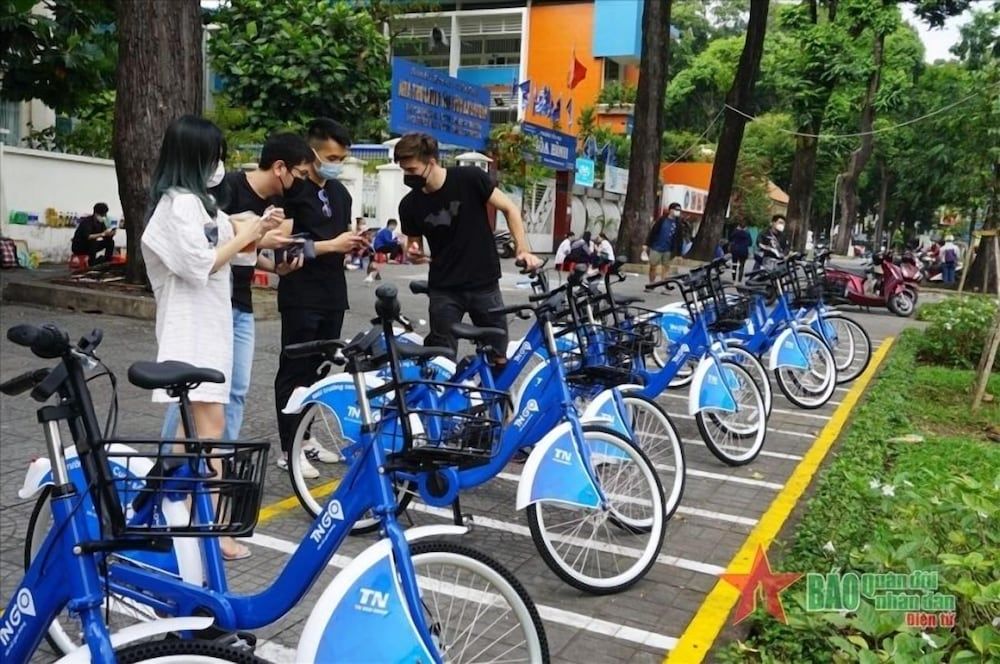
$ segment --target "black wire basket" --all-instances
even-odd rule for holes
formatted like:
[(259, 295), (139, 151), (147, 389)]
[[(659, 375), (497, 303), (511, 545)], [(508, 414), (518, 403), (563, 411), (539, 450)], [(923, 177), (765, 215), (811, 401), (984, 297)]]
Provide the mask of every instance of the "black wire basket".
[[(251, 535), (256, 525), (261, 503), (269, 443), (256, 441), (158, 440), (129, 440), (106, 441), (110, 480), (105, 481), (118, 497), (119, 504), (109, 507), (119, 511), (109, 519), (114, 537), (147, 537), (159, 535), (195, 537)], [(209, 514), (202, 514), (199, 505), (203, 496), (208, 496), (212, 506)]]
[[(472, 467), (487, 463), (498, 454), (503, 429), (511, 414), (511, 400), (506, 392), (472, 385), (428, 380), (416, 380), (399, 383), (392, 398), (383, 401), (375, 407), (378, 418), (377, 432), (386, 448), (393, 450), (389, 456), (392, 464), (397, 467), (430, 468), (447, 466)], [(400, 410), (398, 396), (403, 395), (405, 408)]]
[(792, 290), (792, 302), (793, 306), (802, 308), (809, 307), (822, 303), (824, 295), (824, 280), (822, 268), (816, 262), (799, 262), (792, 268), (793, 272), (790, 282)]

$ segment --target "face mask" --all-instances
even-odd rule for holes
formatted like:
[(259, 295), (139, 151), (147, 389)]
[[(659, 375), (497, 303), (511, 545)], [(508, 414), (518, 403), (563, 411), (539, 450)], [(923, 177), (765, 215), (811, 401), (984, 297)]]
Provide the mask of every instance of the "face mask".
[(680, 218), (681, 214), (680, 210), (676, 210), (676, 209), (671, 211), (671, 216), (676, 219), (676, 218)]
[(318, 176), (325, 180), (336, 179), (342, 172), (343, 168), (343, 164), (325, 162), (321, 161), (316, 169)]
[(403, 181), (405, 185), (412, 189), (416, 189), (423, 188), (426, 184), (426, 179), (424, 176), (417, 174), (404, 174)]
[(219, 161), (215, 170), (211, 176), (210, 175), (206, 183), (208, 188), (212, 188), (218, 186), (223, 181), (225, 174), (225, 169), (223, 163)]
[(304, 179), (293, 176), (291, 185), (286, 189), (282, 184), (284, 195), (287, 197), (297, 197), (301, 192), (305, 185), (305, 181)]
[(785, 224), (783, 223), (779, 223), (775, 225), (775, 229), (779, 232), (783, 232), (785, 229)]

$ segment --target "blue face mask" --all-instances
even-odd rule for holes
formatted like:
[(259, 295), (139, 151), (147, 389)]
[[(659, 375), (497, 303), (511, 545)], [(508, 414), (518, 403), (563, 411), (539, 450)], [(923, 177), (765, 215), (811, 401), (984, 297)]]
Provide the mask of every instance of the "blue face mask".
[(340, 176), (343, 170), (343, 165), (339, 163), (322, 162), (322, 160), (317, 168), (317, 173), (323, 180), (335, 179)]

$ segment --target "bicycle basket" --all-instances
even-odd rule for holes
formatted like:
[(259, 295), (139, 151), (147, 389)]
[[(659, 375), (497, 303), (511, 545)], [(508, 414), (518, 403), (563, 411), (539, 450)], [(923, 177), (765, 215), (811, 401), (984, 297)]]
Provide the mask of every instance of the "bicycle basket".
[(568, 383), (602, 385), (607, 388), (636, 381), (633, 369), (637, 367), (637, 359), (646, 352), (647, 340), (656, 341), (656, 332), (648, 328), (653, 326), (630, 321), (610, 322), (609, 325), (589, 323), (579, 325), (571, 334), (557, 339), (559, 350), (559, 360), (563, 366)]
[[(251, 535), (255, 528), (262, 498), (269, 442), (183, 440), (171, 441), (129, 439), (109, 441), (107, 451), (110, 478), (107, 482), (118, 496), (122, 519), (110, 518), (115, 537), (136, 536), (148, 537), (159, 535), (201, 537), (224, 535), (237, 536)], [(207, 496), (213, 505), (210, 514), (200, 513), (200, 496)]]
[(793, 307), (810, 307), (822, 302), (824, 293), (824, 286), (819, 267), (815, 264), (810, 262), (797, 263), (792, 274), (791, 282), (793, 298)]
[[(384, 447), (395, 451), (389, 454), (392, 464), (420, 468), (448, 466), (471, 467), (487, 463), (498, 454), (503, 427), (512, 409), (509, 397), (506, 392), (472, 385), (428, 380), (415, 380), (400, 383), (395, 390), (397, 397), (383, 401), (377, 408), (378, 420), (377, 434), (382, 438)], [(403, 425), (398, 399), (399, 394), (405, 395), (408, 429)]]
[(722, 299), (721, 303), (717, 303), (712, 312), (712, 320), (708, 324), (709, 332), (724, 333), (733, 331), (744, 327), (750, 315), (750, 299), (743, 296), (728, 295)]

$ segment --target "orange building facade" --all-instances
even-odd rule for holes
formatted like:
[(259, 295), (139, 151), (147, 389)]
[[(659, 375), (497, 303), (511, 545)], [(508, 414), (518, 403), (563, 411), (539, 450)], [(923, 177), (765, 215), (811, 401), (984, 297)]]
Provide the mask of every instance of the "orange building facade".
[[(625, 132), (630, 128), (632, 108), (629, 104), (611, 106), (598, 105), (598, 98), (606, 84), (637, 85), (642, 3), (617, 0), (525, 0), (508, 2), (464, 0), (454, 8), (431, 13), (406, 15), (398, 19), (393, 28), (396, 33), (393, 56), (405, 57), (432, 68), (447, 70), (450, 75), (491, 90), (491, 122), (497, 124), (522, 120), (575, 135), (579, 132), (579, 116), (586, 107), (594, 108), (598, 124), (612, 127), (616, 132)], [(535, 112), (540, 95), (547, 95), (550, 109), (559, 106), (558, 120), (553, 112)], [(569, 86), (577, 62), (586, 72), (571, 90)], [(521, 91), (527, 87), (527, 100)]]

